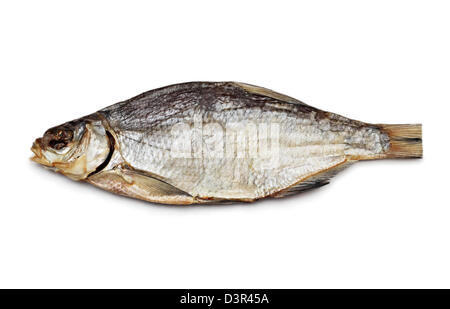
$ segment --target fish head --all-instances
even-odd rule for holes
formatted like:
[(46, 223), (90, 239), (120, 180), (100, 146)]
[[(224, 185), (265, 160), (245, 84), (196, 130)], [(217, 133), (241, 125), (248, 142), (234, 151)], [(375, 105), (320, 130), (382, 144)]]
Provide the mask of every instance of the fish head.
[(63, 174), (75, 180), (82, 180), (86, 178), (98, 168), (108, 157), (110, 150), (110, 142), (101, 120), (94, 117), (85, 117), (48, 129), (41, 138), (36, 139), (31, 149), (35, 155), (30, 159), (55, 171)]

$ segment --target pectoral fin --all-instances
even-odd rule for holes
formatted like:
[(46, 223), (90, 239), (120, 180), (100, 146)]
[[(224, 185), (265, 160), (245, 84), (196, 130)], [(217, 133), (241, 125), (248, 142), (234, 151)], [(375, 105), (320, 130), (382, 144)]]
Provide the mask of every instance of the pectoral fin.
[(116, 168), (116, 169), (100, 172), (88, 178), (87, 181), (92, 184), (105, 190), (121, 195), (157, 203), (168, 204), (177, 204), (182, 205), (198, 203), (191, 195), (165, 182), (131, 169), (121, 168)]

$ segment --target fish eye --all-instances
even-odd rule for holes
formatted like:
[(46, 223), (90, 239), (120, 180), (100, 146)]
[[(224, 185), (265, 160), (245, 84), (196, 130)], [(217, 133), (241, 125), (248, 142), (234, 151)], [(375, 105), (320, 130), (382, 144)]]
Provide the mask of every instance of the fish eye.
[(68, 129), (60, 128), (56, 129), (52, 129), (48, 130), (45, 134), (45, 138), (47, 141), (47, 145), (51, 148), (56, 150), (60, 150), (64, 148), (72, 141), (73, 137), (73, 131)]

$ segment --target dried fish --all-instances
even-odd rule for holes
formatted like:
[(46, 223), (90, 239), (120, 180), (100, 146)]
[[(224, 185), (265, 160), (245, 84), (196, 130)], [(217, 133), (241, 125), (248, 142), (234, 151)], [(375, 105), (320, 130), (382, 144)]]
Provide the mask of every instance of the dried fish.
[(249, 202), (268, 197), (281, 197), (324, 185), (337, 173), (356, 161), (393, 158), (422, 158), (422, 130), (420, 124), (390, 125), (365, 123), (314, 108), (300, 101), (264, 88), (242, 83), (230, 82), (193, 82), (164, 87), (147, 92), (94, 113), (50, 129), (34, 142), (32, 149), (35, 155), (32, 160), (76, 180), (88, 182), (103, 189), (119, 194), (152, 202), (170, 204), (188, 204), (239, 201)]

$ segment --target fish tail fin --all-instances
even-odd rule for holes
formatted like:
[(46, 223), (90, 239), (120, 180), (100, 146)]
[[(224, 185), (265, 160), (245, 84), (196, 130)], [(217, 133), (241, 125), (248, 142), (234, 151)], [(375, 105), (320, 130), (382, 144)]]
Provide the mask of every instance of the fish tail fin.
[(423, 154), (422, 139), (422, 124), (395, 124), (393, 125), (381, 124), (377, 126), (379, 126), (384, 132), (388, 134), (390, 141), (390, 146), (386, 154), (386, 158), (422, 158)]

